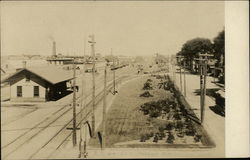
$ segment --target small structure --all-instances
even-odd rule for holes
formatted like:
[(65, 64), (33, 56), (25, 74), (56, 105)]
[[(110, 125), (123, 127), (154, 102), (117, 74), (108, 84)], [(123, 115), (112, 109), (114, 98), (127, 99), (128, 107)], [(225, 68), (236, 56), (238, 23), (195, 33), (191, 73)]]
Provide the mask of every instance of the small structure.
[(46, 61), (50, 64), (60, 65), (67, 64), (72, 64), (73, 62), (73, 58), (69, 58), (61, 56), (62, 57), (55, 56), (51, 56), (53, 57), (47, 57)]
[(23, 68), (19, 69), (14, 73), (5, 78), (0, 83), (4, 83), (8, 82), (10, 86), (10, 99), (11, 101), (20, 102), (40, 102), (52, 100), (55, 100), (67, 94), (70, 91), (67, 91), (67, 83), (69, 83), (73, 78), (73, 73), (64, 70), (59, 68), (53, 67), (42, 67), (38, 68), (32, 67), (34, 68)]

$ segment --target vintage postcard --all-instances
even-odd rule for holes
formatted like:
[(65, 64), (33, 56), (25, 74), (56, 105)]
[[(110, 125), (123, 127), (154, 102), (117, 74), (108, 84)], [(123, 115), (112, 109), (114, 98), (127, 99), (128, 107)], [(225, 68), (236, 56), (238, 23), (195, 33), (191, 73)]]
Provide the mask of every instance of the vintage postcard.
[(227, 32), (225, 9), (226, 1), (100, 1), (1, 1), (1, 158), (5, 160), (10, 159), (79, 159), (146, 158), (221, 158), (226, 157), (226, 129), (227, 107), (232, 106), (225, 102), (227, 98), (227, 66), (227, 53), (225, 47), (225, 36)]

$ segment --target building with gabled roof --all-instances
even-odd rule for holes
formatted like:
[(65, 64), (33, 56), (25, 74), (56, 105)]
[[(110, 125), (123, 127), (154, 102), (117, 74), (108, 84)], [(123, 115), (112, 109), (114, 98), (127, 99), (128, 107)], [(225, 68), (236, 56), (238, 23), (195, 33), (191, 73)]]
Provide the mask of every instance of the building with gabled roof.
[(20, 102), (33, 102), (55, 100), (64, 95), (67, 93), (68, 84), (73, 78), (73, 73), (69, 71), (64, 70), (60, 68), (49, 66), (51, 67), (39, 67), (21, 68), (19, 69), (14, 73), (4, 78), (0, 83), (4, 83), (8, 82), (10, 86), (10, 99), (11, 101)]

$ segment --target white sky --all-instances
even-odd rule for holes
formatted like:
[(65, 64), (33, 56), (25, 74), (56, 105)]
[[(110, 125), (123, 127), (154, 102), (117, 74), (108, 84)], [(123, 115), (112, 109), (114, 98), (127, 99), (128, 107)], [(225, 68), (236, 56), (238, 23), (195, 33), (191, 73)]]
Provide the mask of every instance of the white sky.
[[(214, 1), (200, 2), (190, 1), (173, 1), (167, 2), (162, 1), (156, 2), (148, 1), (144, 2), (134, 1), (120, 2), (122, 1), (114, 2), (110, 1), (98, 2), (68, 2), (64, 1), (58, 2), (50, 2), (46, 1), (40, 2), (31, 1), (27, 2), (1, 2), (1, 55), (14, 54), (35, 54), (48, 55), (52, 53), (52, 39), (55, 39), (57, 43), (57, 51), (62, 54), (83, 55), (84, 47), (84, 39), (88, 40), (88, 34), (95, 34), (96, 44), (96, 51), (104, 55), (110, 53), (111, 48), (113, 48), (113, 54), (134, 55), (151, 55), (157, 52), (161, 54), (174, 54), (181, 49), (182, 44), (191, 38), (202, 37), (212, 39), (224, 28), (224, 2)], [(86, 42), (86, 49), (88, 55), (90, 51), (90, 46)]]

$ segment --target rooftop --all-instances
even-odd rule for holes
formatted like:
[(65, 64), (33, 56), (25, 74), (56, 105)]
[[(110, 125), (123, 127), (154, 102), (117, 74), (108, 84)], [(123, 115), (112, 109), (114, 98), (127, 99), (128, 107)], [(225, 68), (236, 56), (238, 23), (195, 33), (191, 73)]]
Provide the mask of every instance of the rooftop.
[(10, 75), (1, 81), (4, 82), (5, 82), (12, 78), (13, 76), (18, 74), (25, 70), (26, 70), (38, 76), (52, 84), (55, 84), (60, 82), (67, 81), (73, 79), (73, 72), (66, 70), (62, 70), (64, 69), (54, 66), (45, 66), (41, 67), (31, 67), (23, 68)]

